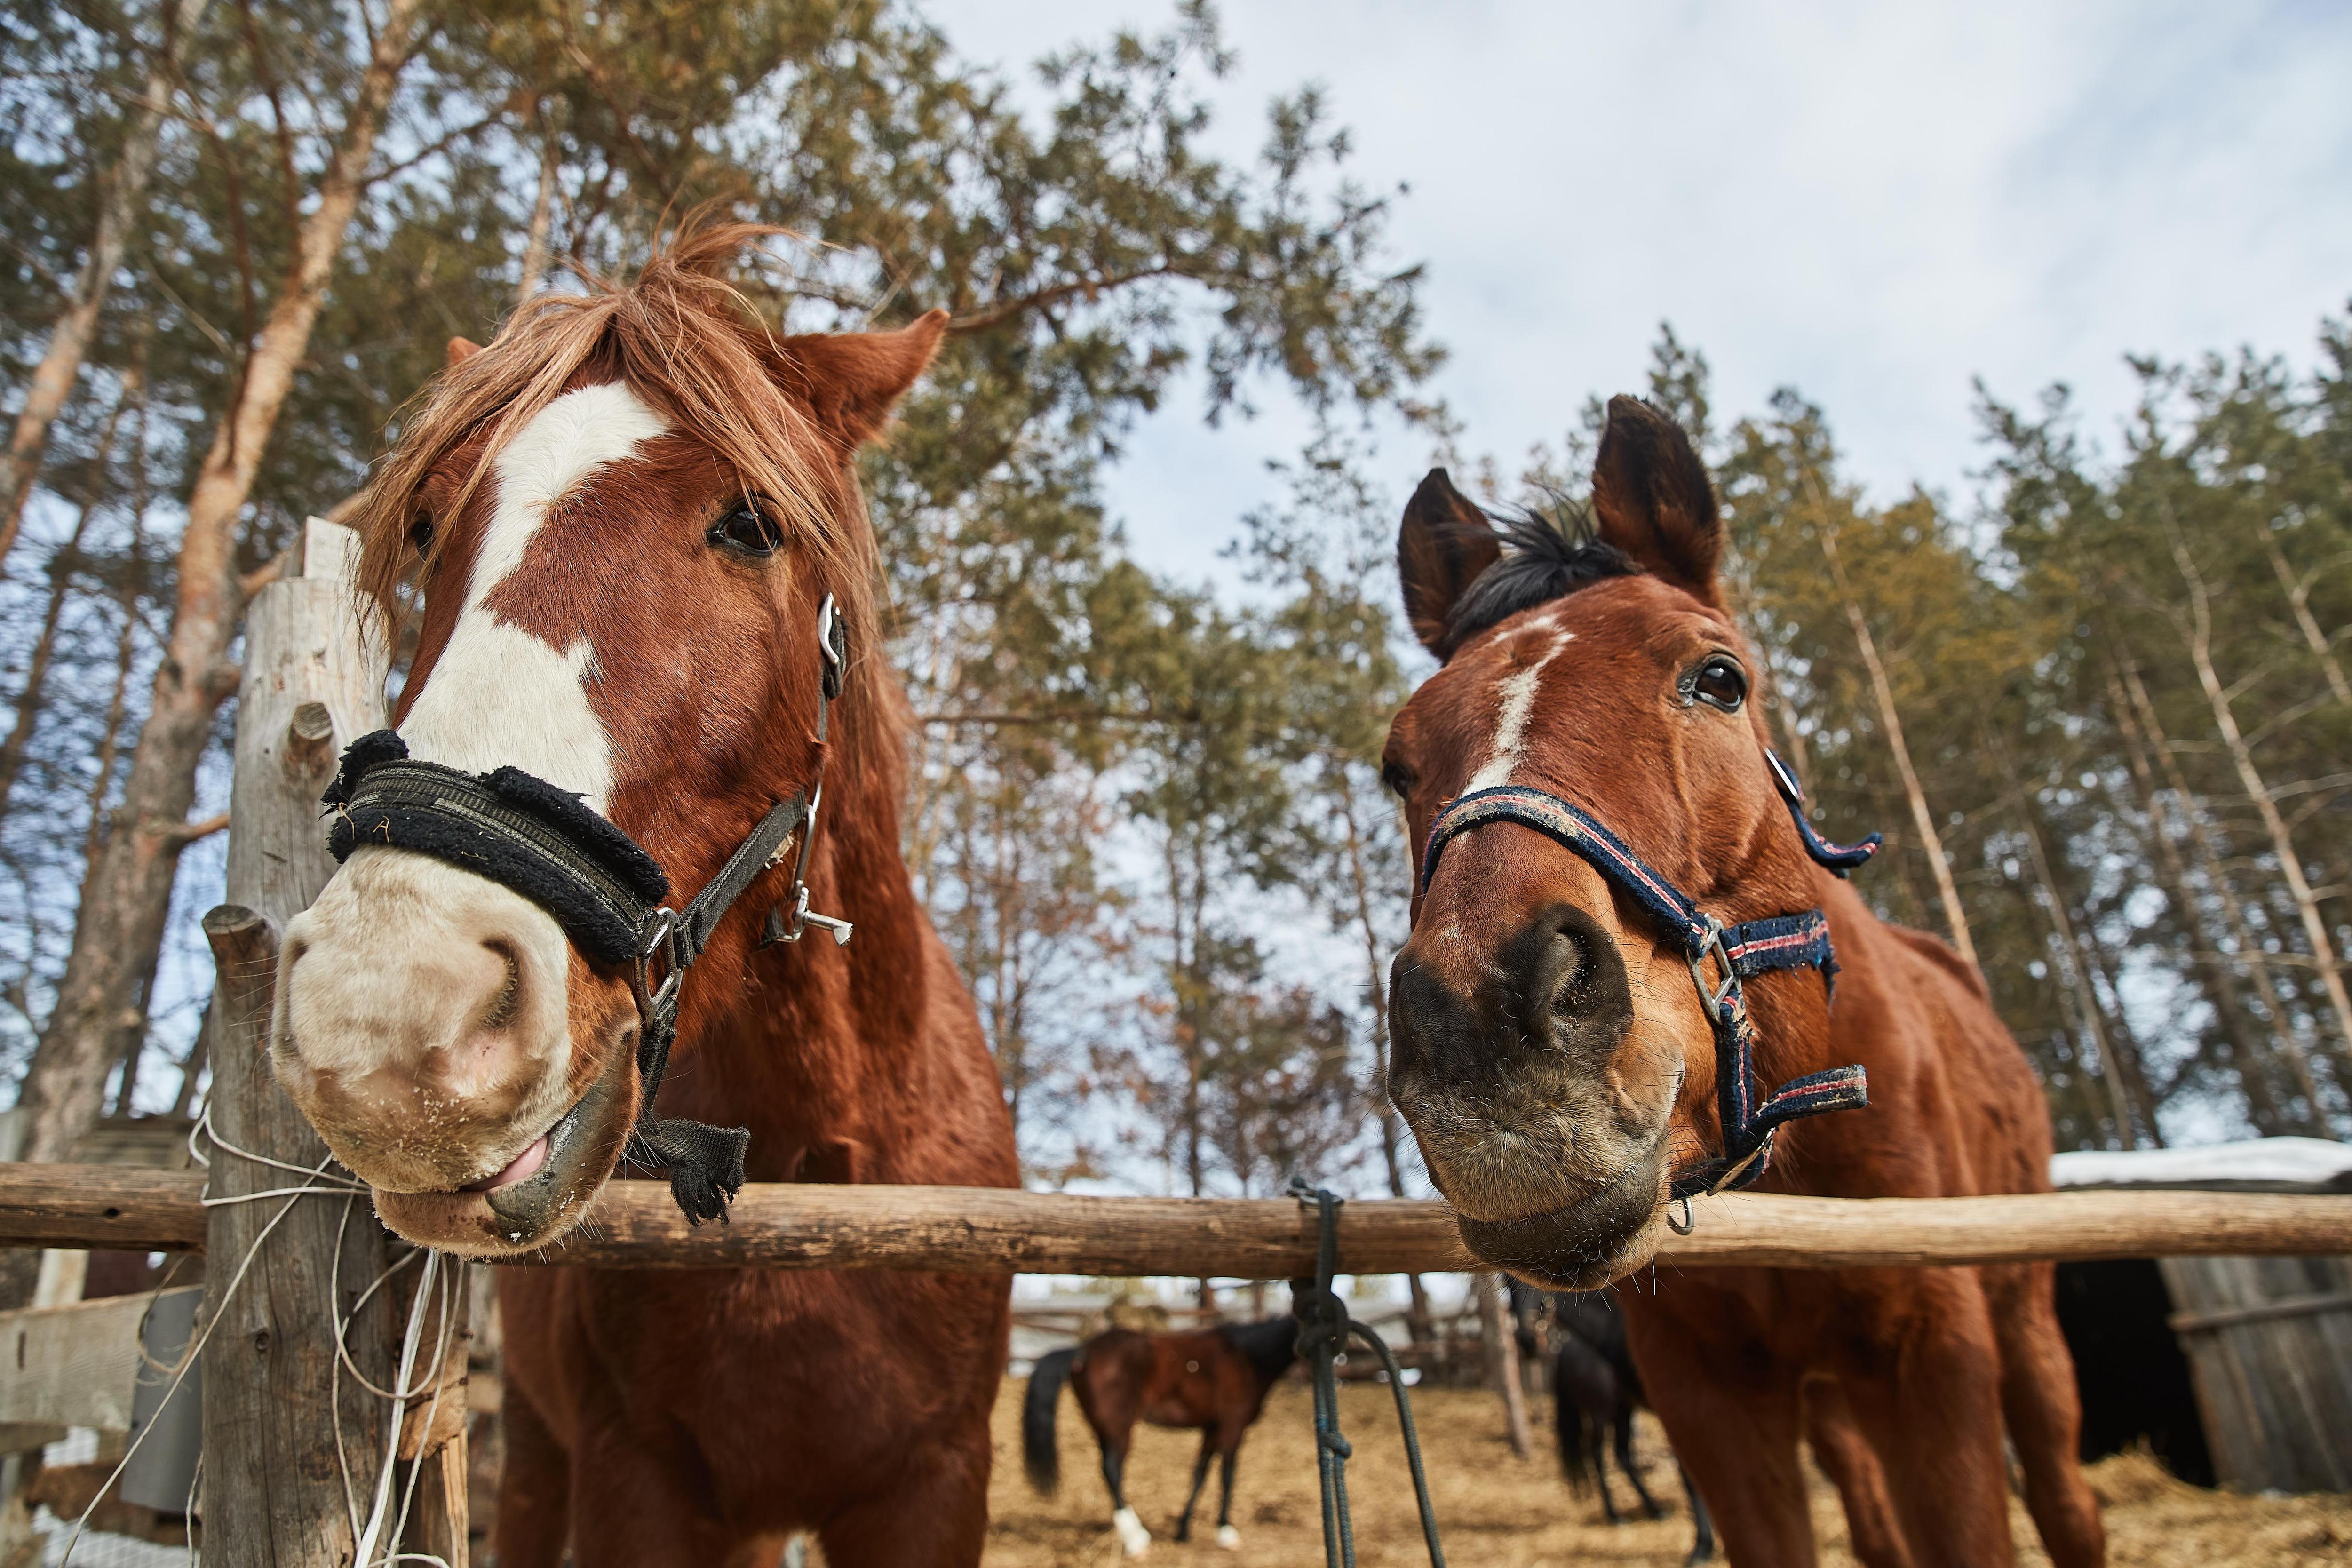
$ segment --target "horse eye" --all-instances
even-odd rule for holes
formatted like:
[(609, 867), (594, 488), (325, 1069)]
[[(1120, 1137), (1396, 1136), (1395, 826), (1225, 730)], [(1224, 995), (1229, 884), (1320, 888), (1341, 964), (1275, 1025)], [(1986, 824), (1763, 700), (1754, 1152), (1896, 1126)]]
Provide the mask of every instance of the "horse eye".
[(430, 515), (421, 513), (412, 523), (408, 531), (408, 538), (420, 556), (428, 553), (435, 537), (434, 524)]
[(1401, 800), (1408, 800), (1414, 782), (1410, 770), (1397, 764), (1391, 764), (1383, 769), (1381, 777), (1383, 784)]
[(1738, 711), (1748, 692), (1748, 678), (1738, 663), (1727, 656), (1717, 655), (1710, 658), (1701, 666), (1693, 682), (1692, 692), (1696, 699), (1729, 712)]
[(709, 531), (706, 541), (714, 546), (723, 545), (749, 555), (762, 558), (771, 555), (782, 543), (782, 532), (755, 505), (747, 503), (735, 509)]

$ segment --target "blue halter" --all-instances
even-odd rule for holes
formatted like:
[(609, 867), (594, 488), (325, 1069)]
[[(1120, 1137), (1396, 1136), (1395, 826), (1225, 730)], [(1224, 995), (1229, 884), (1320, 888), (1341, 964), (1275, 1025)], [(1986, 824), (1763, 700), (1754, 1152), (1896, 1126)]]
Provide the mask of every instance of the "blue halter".
[[(1723, 1153), (1675, 1176), (1671, 1191), (1676, 1200), (1749, 1186), (1769, 1168), (1774, 1134), (1789, 1120), (1867, 1105), (1866, 1074), (1860, 1065), (1832, 1068), (1789, 1080), (1759, 1104), (1753, 1069), (1754, 1029), (1743, 998), (1742, 981), (1771, 971), (1812, 968), (1832, 990), (1836, 967), (1826, 916), (1818, 909), (1726, 926), (1656, 872), (1595, 817), (1561, 798), (1531, 787), (1507, 784), (1465, 794), (1446, 805), (1433, 823), (1421, 869), (1420, 890), (1425, 895), (1445, 846), (1454, 837), (1484, 823), (1510, 822), (1533, 829), (1580, 857), (1653, 917), (1683, 951), (1716, 1038), (1718, 1100), (1724, 1140)], [(1881, 845), (1879, 834), (1845, 847), (1823, 839), (1805, 818), (1801, 787), (1778, 757), (1767, 749), (1769, 769), (1811, 858), (1840, 878), (1872, 858)], [(1721, 982), (1711, 984), (1703, 967), (1712, 952)]]

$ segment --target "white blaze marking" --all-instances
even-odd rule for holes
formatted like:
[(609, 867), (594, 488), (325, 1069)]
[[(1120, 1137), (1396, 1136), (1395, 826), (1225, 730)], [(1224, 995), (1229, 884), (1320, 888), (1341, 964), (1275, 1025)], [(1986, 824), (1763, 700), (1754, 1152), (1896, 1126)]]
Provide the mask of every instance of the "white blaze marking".
[(1465, 793), (1507, 784), (1524, 752), (1527, 730), (1538, 692), (1543, 671), (1574, 638), (1574, 633), (1556, 629), (1551, 646), (1532, 664), (1502, 679), (1496, 686), (1501, 700), (1494, 740), (1487, 758), (1465, 786)]
[(605, 812), (614, 782), (610, 741), (588, 702), (586, 682), (593, 672), (593, 650), (583, 637), (561, 651), (516, 626), (499, 624), (484, 602), (518, 567), (550, 510), (592, 475), (664, 433), (667, 426), (623, 382), (583, 388), (557, 398), (523, 427), (493, 461), (497, 500), (469, 579), (457, 626), (400, 731), (413, 756), (478, 773), (509, 764), (583, 796), (592, 810)]

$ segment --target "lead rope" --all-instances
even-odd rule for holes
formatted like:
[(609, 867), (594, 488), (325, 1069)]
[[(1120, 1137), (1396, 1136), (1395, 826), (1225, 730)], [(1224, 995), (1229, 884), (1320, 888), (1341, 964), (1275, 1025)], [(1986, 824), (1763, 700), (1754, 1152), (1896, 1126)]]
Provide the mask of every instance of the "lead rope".
[(1365, 1342), (1381, 1361), (1393, 1394), (1430, 1563), (1433, 1568), (1446, 1568), (1402, 1372), (1390, 1349), (1374, 1331), (1352, 1318), (1332, 1287), (1337, 1263), (1337, 1214), (1342, 1199), (1294, 1175), (1287, 1190), (1303, 1204), (1312, 1202), (1319, 1212), (1317, 1276), (1291, 1280), (1293, 1312), (1300, 1325), (1296, 1349), (1309, 1363), (1314, 1394), (1314, 1423), (1321, 1498), (1327, 1568), (1356, 1568), (1344, 1467), (1353, 1449), (1339, 1431), (1336, 1364), (1351, 1336)]

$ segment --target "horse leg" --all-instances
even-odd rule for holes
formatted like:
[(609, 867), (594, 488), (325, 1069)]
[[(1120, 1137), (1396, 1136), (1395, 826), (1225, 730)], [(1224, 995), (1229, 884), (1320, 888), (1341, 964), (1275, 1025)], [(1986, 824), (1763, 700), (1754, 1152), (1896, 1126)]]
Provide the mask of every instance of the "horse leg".
[(1202, 1430), (1201, 1447), (1195, 1462), (1190, 1490), (1173, 1532), (1173, 1540), (1179, 1543), (1190, 1541), (1191, 1518), (1199, 1495), (1204, 1485), (1215, 1446), (1215, 1428), (1212, 1426)]
[(1114, 1504), (1113, 1524), (1127, 1557), (1141, 1556), (1150, 1545), (1150, 1533), (1123, 1496), (1123, 1469), (1131, 1437), (1131, 1426), (1111, 1430), (1098, 1431), (1103, 1473)]
[(1221, 1549), (1230, 1551), (1239, 1549), (1241, 1536), (1230, 1520), (1238, 1452), (1246, 1429), (1245, 1426), (1236, 1424), (1220, 1429), (1221, 1466), (1221, 1491), (1216, 1543)]
[(1694, 1545), (1685, 1561), (1686, 1568), (1713, 1561), (1717, 1552), (1712, 1521), (1702, 1495), (1693, 1482), (1687, 1469), (1677, 1458), (1677, 1470), (1688, 1500), (1695, 1528)]
[(1992, 1297), (2001, 1366), (2001, 1401), (2008, 1429), (2024, 1473), (2027, 1507), (2055, 1568), (2097, 1568), (2105, 1562), (2104, 1527), (2097, 1506), (2079, 1467), (2081, 1407), (2074, 1371), (2054, 1310), (2054, 1265), (2043, 1263), (1984, 1269), (1987, 1292)]
[(685, 1473), (667, 1456), (649, 1451), (615, 1421), (599, 1421), (584, 1431), (571, 1456), (570, 1485), (572, 1502), (572, 1563), (579, 1568), (697, 1568), (728, 1562), (746, 1543), (739, 1532), (724, 1529), (712, 1516), (706, 1477)]
[(1741, 1568), (1810, 1568), (1817, 1561), (1799, 1450), (1800, 1410), (1796, 1380), (1741, 1337), (1717, 1342), (1690, 1324), (1661, 1312), (1627, 1313), (1627, 1332), (1652, 1406), (1661, 1417), (1697, 1497), (1703, 1493), (1726, 1549)]
[(1839, 1491), (1847, 1521), (1852, 1549), (1865, 1568), (1911, 1568), (1912, 1559), (1900, 1533), (1883, 1468), (1856, 1427), (1841, 1387), (1833, 1378), (1809, 1379), (1803, 1388), (1806, 1436), (1816, 1461)]
[(2015, 1554), (2009, 1524), (2007, 1468), (2001, 1445), (2000, 1366), (1989, 1303), (1974, 1269), (1922, 1270), (1882, 1287), (1874, 1279), (1846, 1311), (1856, 1324), (1886, 1324), (1891, 1331), (1881, 1342), (1859, 1346), (1840, 1377), (1846, 1403), (1878, 1458), (1903, 1539), (1918, 1568), (2010, 1568)]
[(937, 1444), (911, 1463), (893, 1488), (866, 1498), (824, 1522), (816, 1531), (824, 1563), (833, 1568), (977, 1568), (982, 1557), (987, 1525), (988, 1486), (992, 1450), (984, 1413), (962, 1432)]
[(1607, 1436), (1602, 1417), (1586, 1412), (1581, 1423), (1581, 1431), (1607, 1523), (1613, 1528), (1622, 1522), (1614, 1504), (1608, 1479)]
[(1624, 1472), (1641, 1501), (1645, 1516), (1652, 1520), (1664, 1518), (1664, 1510), (1646, 1489), (1632, 1451), (1634, 1422), (1634, 1408), (1629, 1404), (1621, 1405), (1614, 1418), (1614, 1451), (1621, 1468)]
[(569, 1529), (569, 1458), (544, 1421), (518, 1385), (509, 1384), (502, 1413), (506, 1453), (499, 1484), (493, 1545), (498, 1562), (512, 1568), (557, 1568), (563, 1557)]

